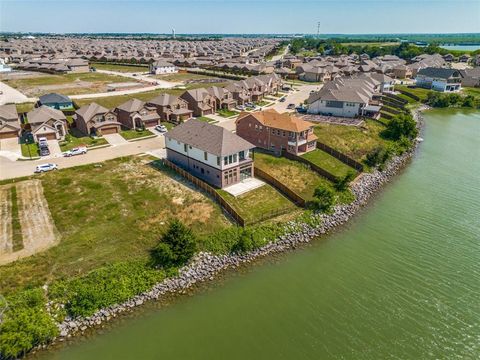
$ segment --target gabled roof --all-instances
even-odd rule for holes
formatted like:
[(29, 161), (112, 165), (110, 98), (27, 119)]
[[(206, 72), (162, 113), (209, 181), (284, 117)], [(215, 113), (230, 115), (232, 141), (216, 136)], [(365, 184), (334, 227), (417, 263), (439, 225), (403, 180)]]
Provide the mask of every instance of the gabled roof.
[(421, 69), (418, 71), (418, 75), (421, 75), (429, 77), (439, 78), (443, 79), (447, 79), (451, 77), (460, 77), (462, 76), (458, 70), (454, 69), (445, 68), (441, 68), (427, 67), (428, 68)]
[(94, 116), (98, 114), (104, 114), (110, 111), (106, 108), (97, 104), (98, 103), (91, 103), (83, 106), (76, 111), (76, 113), (82, 117), (86, 122), (88, 121)]
[(221, 127), (197, 120), (192, 119), (182, 123), (166, 133), (165, 137), (178, 141), (214, 155), (217, 156), (224, 156), (229, 155), (254, 148), (256, 146), (227, 130)]
[(247, 117), (251, 115), (262, 124), (267, 127), (288, 131), (299, 132), (307, 130), (311, 128), (313, 124), (288, 113), (279, 113), (273, 109), (270, 109), (262, 111), (250, 113), (246, 112), (241, 112), (237, 118), (236, 123)]
[(177, 96), (164, 93), (166, 94), (161, 94), (158, 96), (152, 99), (147, 102), (149, 104), (157, 105), (161, 106), (165, 106), (173, 104), (176, 102), (185, 100), (181, 99)]
[(43, 123), (51, 119), (55, 120), (59, 120), (66, 121), (65, 115), (59, 110), (51, 108), (47, 106), (43, 105), (42, 107), (36, 108), (31, 111), (27, 113), (28, 123), (35, 124)]
[(71, 102), (71, 99), (67, 96), (55, 93), (48, 93), (50, 94), (46, 94), (39, 97), (39, 100), (41, 104), (60, 103), (64, 103)]
[(0, 119), (7, 121), (17, 120), (18, 122), (18, 113), (15, 105), (13, 104), (9, 104), (5, 105), (1, 105), (0, 108)]
[(133, 98), (122, 104), (116, 108), (130, 113), (132, 112), (135, 112), (140, 110), (144, 107), (145, 103), (143, 101)]

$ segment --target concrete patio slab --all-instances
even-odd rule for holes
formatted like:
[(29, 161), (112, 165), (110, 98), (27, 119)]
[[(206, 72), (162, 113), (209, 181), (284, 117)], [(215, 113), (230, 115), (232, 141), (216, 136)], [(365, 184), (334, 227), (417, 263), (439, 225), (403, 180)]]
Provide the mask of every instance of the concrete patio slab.
[(248, 178), (236, 184), (224, 188), (222, 189), (236, 197), (258, 188), (266, 184), (262, 181), (258, 179), (254, 178)]

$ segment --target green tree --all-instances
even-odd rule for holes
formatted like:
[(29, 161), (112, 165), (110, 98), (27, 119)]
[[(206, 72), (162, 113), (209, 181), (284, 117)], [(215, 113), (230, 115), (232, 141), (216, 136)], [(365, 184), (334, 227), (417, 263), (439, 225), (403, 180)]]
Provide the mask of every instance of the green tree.
[(335, 188), (339, 191), (343, 191), (347, 189), (350, 183), (355, 177), (356, 173), (353, 171), (348, 171), (348, 173), (343, 177), (339, 178), (335, 184)]
[(311, 203), (311, 207), (316, 210), (323, 212), (329, 212), (334, 204), (335, 202), (335, 195), (333, 191), (329, 188), (320, 186), (315, 189), (314, 194), (314, 198)]
[(166, 268), (174, 266), (181, 266), (187, 263), (195, 253), (197, 243), (196, 238), (192, 231), (176, 218), (170, 224), (168, 229), (157, 246), (151, 252), (152, 257), (155, 264)]
[(372, 151), (367, 154), (365, 162), (368, 166), (373, 167), (380, 166), (384, 164), (390, 157), (391, 155), (391, 151), (385, 147), (383, 146), (379, 146), (375, 148)]
[(415, 121), (411, 115), (402, 113), (397, 115), (390, 120), (387, 125), (384, 135), (389, 138), (395, 140), (399, 140), (403, 136), (409, 139), (413, 139), (417, 136), (418, 132)]
[(251, 232), (245, 229), (240, 235), (238, 238), (237, 242), (233, 245), (232, 250), (232, 252), (237, 253), (244, 253), (250, 251), (254, 248), (253, 235)]

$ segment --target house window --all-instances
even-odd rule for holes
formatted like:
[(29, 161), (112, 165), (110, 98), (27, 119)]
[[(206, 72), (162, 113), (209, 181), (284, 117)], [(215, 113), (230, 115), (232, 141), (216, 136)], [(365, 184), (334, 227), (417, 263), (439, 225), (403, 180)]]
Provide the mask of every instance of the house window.
[(224, 158), (224, 165), (228, 165), (228, 158), (226, 155)]
[(237, 154), (234, 154), (233, 157), (233, 162), (236, 162), (237, 160)]
[(231, 164), (233, 160), (233, 156), (231, 155), (230, 154), (228, 158), (229, 164)]
[(239, 159), (240, 161), (245, 159), (245, 151), (240, 151), (239, 154)]
[(187, 144), (184, 144), (184, 152), (188, 152)]
[(206, 152), (204, 152), (204, 160), (207, 161), (208, 161), (208, 153)]
[(221, 159), (218, 155), (217, 157), (217, 166), (220, 166), (221, 164)]

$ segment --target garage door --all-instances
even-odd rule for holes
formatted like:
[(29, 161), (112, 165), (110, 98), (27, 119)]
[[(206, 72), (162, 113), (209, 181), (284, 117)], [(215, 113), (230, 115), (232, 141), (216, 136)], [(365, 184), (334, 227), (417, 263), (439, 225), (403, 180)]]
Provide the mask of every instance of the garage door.
[(154, 120), (150, 121), (145, 121), (144, 123), (145, 127), (153, 127), (157, 125), (158, 123), (158, 121)]
[(101, 133), (102, 135), (113, 134), (118, 132), (118, 127), (106, 127), (101, 129)]
[(0, 139), (12, 138), (17, 137), (17, 132), (15, 131), (11, 132), (8, 132), (0, 133)]
[(56, 138), (56, 134), (54, 133), (47, 133), (49, 134), (45, 134), (37, 135), (38, 139), (40, 137), (44, 137), (48, 140), (55, 140)]

